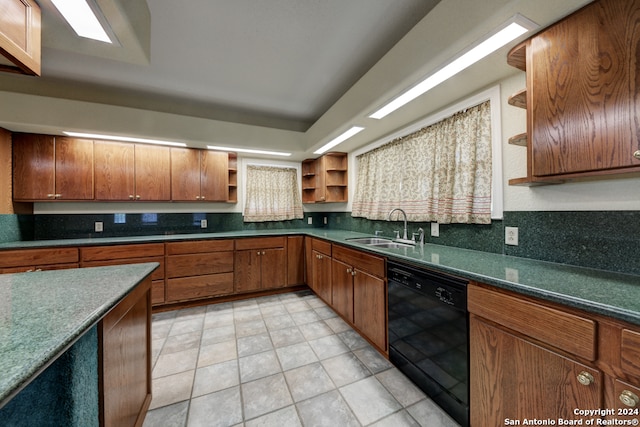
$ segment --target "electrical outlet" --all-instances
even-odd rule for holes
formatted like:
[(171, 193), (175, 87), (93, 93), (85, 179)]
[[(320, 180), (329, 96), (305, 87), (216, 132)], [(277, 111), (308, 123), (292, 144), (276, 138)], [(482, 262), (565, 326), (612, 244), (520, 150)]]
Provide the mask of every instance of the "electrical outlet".
[(505, 244), (509, 245), (518, 246), (518, 227), (505, 227)]
[(439, 237), (439, 223), (435, 222), (432, 222), (431, 225), (431, 236), (434, 237)]
[(202, 229), (206, 229), (208, 227), (208, 223), (207, 219), (201, 219), (200, 222), (200, 228)]
[(312, 217), (310, 215), (307, 219), (308, 225), (312, 225), (313, 221)]
[(505, 267), (505, 279), (511, 282), (519, 282), (519, 270), (507, 267)]
[(325, 225), (328, 223), (328, 219), (325, 215), (325, 217), (323, 217), (323, 221)]
[(95, 222), (94, 225), (94, 231), (97, 232), (103, 232), (103, 222)]

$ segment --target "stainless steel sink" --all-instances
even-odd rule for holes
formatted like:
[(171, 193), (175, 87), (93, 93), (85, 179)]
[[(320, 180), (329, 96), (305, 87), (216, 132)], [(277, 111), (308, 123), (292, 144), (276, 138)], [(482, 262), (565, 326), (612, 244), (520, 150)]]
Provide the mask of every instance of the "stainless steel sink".
[(412, 245), (403, 243), (395, 242), (387, 242), (383, 243), (371, 244), (369, 245), (372, 246), (380, 248), (392, 249), (407, 248), (413, 248), (416, 246)]
[(376, 237), (366, 237), (362, 238), (350, 238), (346, 239), (347, 241), (369, 245), (375, 245), (388, 243), (392, 243), (391, 239)]

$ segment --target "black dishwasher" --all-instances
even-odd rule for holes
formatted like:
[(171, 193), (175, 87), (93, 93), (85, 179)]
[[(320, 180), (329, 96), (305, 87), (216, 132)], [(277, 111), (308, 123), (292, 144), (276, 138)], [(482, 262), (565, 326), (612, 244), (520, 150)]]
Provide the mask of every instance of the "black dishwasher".
[(391, 362), (398, 368), (461, 425), (467, 426), (469, 415), (469, 375), (468, 344), (467, 281), (459, 278), (395, 262), (389, 260), (387, 269), (388, 279), (389, 351)]

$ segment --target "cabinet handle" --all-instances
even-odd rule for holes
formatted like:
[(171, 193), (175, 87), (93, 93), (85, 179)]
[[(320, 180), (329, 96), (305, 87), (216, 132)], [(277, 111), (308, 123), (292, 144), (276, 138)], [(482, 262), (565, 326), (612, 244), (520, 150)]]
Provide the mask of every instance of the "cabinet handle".
[(140, 195), (136, 195), (135, 199), (138, 200), (140, 200), (141, 196), (140, 198)]
[(60, 194), (54, 194), (54, 198), (55, 198), (57, 199), (62, 197), (62, 195)]
[(129, 199), (132, 200), (134, 200), (135, 196), (134, 198), (134, 195), (129, 195)]
[(630, 407), (634, 407), (638, 405), (639, 402), (640, 404), (640, 398), (634, 393), (628, 390), (624, 390), (620, 395), (619, 398), (621, 402), (625, 405)]
[(640, 150), (636, 150), (633, 154), (633, 155), (635, 158), (640, 160)]
[(52, 199), (56, 197), (56, 195), (54, 194), (47, 194), (47, 198), (51, 198)]
[(581, 385), (587, 386), (594, 382), (594, 378), (593, 377), (589, 372), (583, 371), (577, 375), (577, 378)]
[(352, 276), (355, 276), (356, 274), (356, 270), (352, 270), (351, 273)]
[(351, 274), (352, 272), (350, 268), (347, 268), (346, 271), (346, 273)]

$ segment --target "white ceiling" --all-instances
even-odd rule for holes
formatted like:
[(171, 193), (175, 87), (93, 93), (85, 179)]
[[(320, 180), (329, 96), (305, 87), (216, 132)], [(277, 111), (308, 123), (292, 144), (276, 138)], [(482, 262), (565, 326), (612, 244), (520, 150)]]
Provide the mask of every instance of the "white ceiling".
[[(182, 137), (200, 146), (217, 131), (231, 141), (235, 135), (248, 146), (265, 144), (266, 148), (293, 150), (298, 158), (308, 157), (311, 151), (354, 123), (368, 128), (340, 149), (345, 150), (370, 142), (517, 71), (505, 65), (505, 53), (515, 42), (382, 121), (371, 121), (366, 114), (433, 69), (437, 68), (518, 11), (544, 27), (576, 9), (589, 0), (468, 0), (426, 0), (308, 0), (93, 0), (104, 14), (118, 40), (114, 46), (77, 38), (51, 5), (50, 0), (38, 0), (43, 12), (43, 33), (42, 76), (38, 78), (9, 75), (0, 76), (0, 91), (88, 102), (170, 114), (187, 118), (172, 127), (167, 123), (130, 123), (113, 115), (111, 124), (91, 118), (71, 120), (48, 107), (26, 119), (17, 107), (0, 111), (0, 125), (12, 130), (56, 131), (56, 124), (100, 132), (112, 129), (148, 137)], [(36, 110), (43, 102), (25, 103), (24, 109)], [(199, 132), (194, 123), (205, 123)]]

